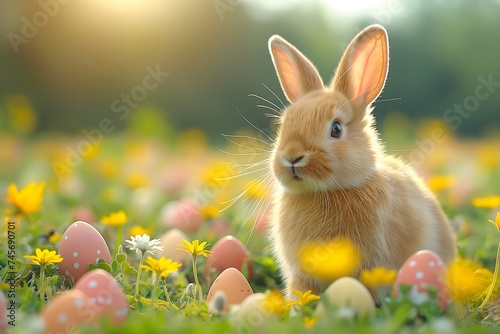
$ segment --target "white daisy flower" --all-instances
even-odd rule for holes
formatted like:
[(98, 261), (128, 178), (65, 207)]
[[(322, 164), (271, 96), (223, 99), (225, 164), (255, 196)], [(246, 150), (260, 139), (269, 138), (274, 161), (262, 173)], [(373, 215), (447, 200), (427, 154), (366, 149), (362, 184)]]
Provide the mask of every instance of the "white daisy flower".
[(161, 243), (160, 239), (156, 239), (150, 240), (150, 236), (146, 234), (141, 235), (137, 234), (139, 235), (129, 237), (132, 240), (124, 240), (128, 243), (127, 248), (137, 251), (135, 252), (144, 254), (148, 252), (153, 255), (157, 252), (163, 251), (163, 247)]

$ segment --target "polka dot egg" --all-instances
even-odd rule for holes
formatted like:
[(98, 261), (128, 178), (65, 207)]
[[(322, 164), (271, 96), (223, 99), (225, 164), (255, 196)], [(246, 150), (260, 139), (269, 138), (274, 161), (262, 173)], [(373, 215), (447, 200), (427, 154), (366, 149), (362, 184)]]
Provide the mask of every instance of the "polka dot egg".
[(113, 276), (107, 272), (101, 269), (95, 269), (82, 276), (75, 286), (74, 288), (85, 293), (98, 311), (104, 316), (109, 317), (116, 326), (125, 320), (129, 310), (128, 304), (122, 291), (122, 288)]
[(78, 290), (70, 290), (70, 291), (58, 296), (40, 313), (44, 323), (44, 334), (67, 333), (73, 333), (77, 331), (81, 325), (86, 325), (97, 324), (98, 316), (98, 312), (85, 294)]
[(83, 275), (89, 271), (89, 264), (97, 264), (98, 260), (102, 258), (105, 262), (110, 263), (110, 253), (106, 243), (102, 236), (94, 227), (87, 223), (82, 221), (77, 221), (69, 226), (63, 235), (60, 243), (59, 254), (63, 257), (63, 261), (59, 263), (59, 269), (62, 275), (71, 281), (77, 282)]
[(437, 254), (428, 250), (422, 250), (413, 255), (404, 263), (399, 272), (394, 283), (392, 293), (396, 297), (400, 295), (400, 285), (406, 285), (410, 287), (409, 299), (416, 305), (419, 305), (426, 301), (430, 298), (428, 291), (429, 287), (433, 286), (437, 290), (439, 306), (443, 309), (449, 304), (449, 296), (445, 284), (445, 280), (447, 272), (446, 266)]

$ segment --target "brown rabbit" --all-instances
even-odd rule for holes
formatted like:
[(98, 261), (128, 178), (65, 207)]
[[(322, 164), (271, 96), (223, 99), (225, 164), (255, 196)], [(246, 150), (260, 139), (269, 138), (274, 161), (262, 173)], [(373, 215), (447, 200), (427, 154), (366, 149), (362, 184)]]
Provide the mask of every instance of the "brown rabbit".
[(269, 39), (269, 49), (283, 90), (291, 105), (286, 108), (281, 118), (271, 161), (272, 172), (278, 181), (279, 190), (275, 193), (272, 236), (279, 265), (286, 281), (288, 294), (293, 290), (321, 292), (331, 283), (309, 275), (299, 266), (300, 251), (305, 244), (328, 242), (336, 238), (347, 238), (361, 251), (362, 260), (358, 270), (381, 266), (388, 268), (400, 268), (406, 259), (417, 251), (424, 249), (435, 251), (445, 262), (450, 262), (456, 255), (454, 238), (446, 216), (432, 193), (411, 167), (399, 159), (385, 154), (374, 125), (371, 105), (383, 89), (388, 70), (388, 39), (386, 31), (381, 25), (371, 25), (357, 35), (347, 48), (330, 85), (326, 88), (314, 65), (297, 49), (278, 35)]

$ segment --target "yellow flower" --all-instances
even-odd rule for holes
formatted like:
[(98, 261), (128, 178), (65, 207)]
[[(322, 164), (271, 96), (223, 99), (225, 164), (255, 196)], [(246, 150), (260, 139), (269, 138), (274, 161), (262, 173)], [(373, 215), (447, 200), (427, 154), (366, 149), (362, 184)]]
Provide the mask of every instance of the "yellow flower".
[(128, 235), (132, 236), (139, 235), (147, 234), (148, 235), (152, 235), (152, 233), (151, 229), (147, 228), (142, 227), (144, 226), (138, 225), (134, 225), (133, 227), (128, 230)]
[(269, 191), (264, 182), (256, 180), (254, 180), (249, 182), (245, 185), (246, 195), (247, 196), (256, 199), (261, 199), (266, 197), (269, 193)]
[(149, 185), (149, 181), (148, 177), (142, 174), (138, 173), (132, 173), (127, 176), (126, 182), (128, 187), (133, 189), (143, 187)]
[(209, 256), (210, 252), (209, 250), (205, 250), (206, 245), (207, 247), (207, 242), (205, 241), (200, 244), (199, 245), (199, 240), (194, 240), (192, 243), (185, 239), (183, 239), (180, 244), (181, 248), (176, 248), (179, 250), (183, 250), (187, 252), (193, 256), (194, 257), (201, 255), (205, 257)]
[(387, 286), (392, 284), (396, 278), (397, 272), (396, 270), (389, 270), (383, 267), (376, 267), (369, 270), (361, 270), (360, 281), (366, 286), (371, 288), (375, 288), (381, 286)]
[(457, 302), (467, 303), (468, 302), (479, 302), (485, 294), (491, 283), (493, 278), (493, 273), (488, 269), (484, 268), (469, 260), (462, 258), (458, 258), (449, 265), (446, 283), (453, 299)]
[(300, 263), (302, 268), (306, 273), (326, 281), (331, 281), (341, 277), (351, 275), (357, 268), (361, 260), (361, 255), (357, 248), (352, 243), (346, 239), (335, 239), (328, 243), (319, 244), (313, 243), (305, 245), (301, 250)]
[(141, 265), (141, 268), (143, 268), (154, 273), (157, 276), (161, 278), (166, 278), (171, 273), (175, 272), (181, 267), (181, 263), (167, 259), (163, 255), (160, 259), (156, 259), (152, 257), (148, 257), (146, 260), (147, 265)]
[(57, 242), (61, 240), (61, 236), (62, 237), (60, 233), (55, 232), (51, 234), (50, 233), (48, 240), (51, 244), (57, 243)]
[(204, 185), (211, 186), (217, 186), (220, 188), (227, 186), (230, 181), (230, 179), (235, 173), (234, 168), (230, 164), (223, 162), (217, 162), (210, 165), (203, 169), (200, 173), (200, 180)]
[(293, 290), (294, 294), (298, 297), (298, 300), (295, 300), (288, 302), (288, 306), (290, 307), (295, 305), (302, 306), (306, 305), (312, 301), (317, 300), (320, 298), (318, 295), (312, 294), (312, 290), (309, 290), (304, 293), (298, 290)]
[(86, 160), (91, 160), (95, 158), (100, 152), (100, 145), (92, 144), (90, 146), (89, 144), (89, 149), (85, 151), (82, 155), (82, 157)]
[(430, 178), (428, 182), (428, 186), (434, 191), (440, 191), (445, 190), (450, 188), (454, 185), (456, 180), (454, 176), (450, 175), (438, 175)]
[(265, 294), (265, 298), (263, 301), (263, 306), (266, 311), (272, 314), (283, 315), (287, 304), (283, 295), (280, 291), (276, 290), (271, 290), (273, 291), (267, 291)]
[(8, 108), (10, 120), (13, 129), (22, 133), (28, 133), (32, 131), (35, 127), (37, 122), (37, 116), (35, 111), (32, 106), (31, 102), (27, 96), (20, 94), (13, 94), (8, 96), (6, 100)]
[(49, 265), (61, 262), (63, 259), (60, 255), (56, 254), (56, 251), (50, 251), (44, 248), (43, 252), (40, 248), (37, 248), (35, 252), (36, 255), (25, 255), (24, 258), (32, 260), (27, 264), (39, 265), (42, 266), (49, 264)]
[(27, 215), (38, 211), (39, 210), (43, 199), (43, 195), (45, 187), (45, 181), (38, 184), (31, 182), (25, 187), (18, 191), (17, 187), (13, 182), (9, 185), (7, 190), (8, 194), (8, 201), (15, 206), (19, 213)]
[(488, 221), (496, 226), (499, 232), (500, 232), (500, 212), (497, 212), (496, 216), (495, 221), (491, 220), (488, 220)]
[(499, 157), (497, 153), (498, 152), (495, 146), (493, 145), (484, 145), (480, 148), (479, 153), (479, 158), (478, 160), (480, 164), (480, 166), (486, 169), (493, 169), (498, 168), (499, 161), (500, 161)]
[(317, 322), (318, 318), (306, 317), (304, 319), (304, 323), (305, 327), (309, 329), (312, 328), (315, 324)]
[(114, 212), (111, 213), (107, 216), (103, 216), (101, 219), (102, 223), (106, 225), (118, 227), (124, 225), (127, 221), (127, 216), (124, 211), (120, 210), (122, 211)]
[(500, 196), (487, 196), (489, 197), (475, 198), (474, 198), (472, 203), (475, 207), (488, 209), (492, 209), (500, 207)]
[(205, 218), (210, 219), (218, 216), (219, 214), (219, 209), (217, 206), (213, 205), (206, 205), (200, 209), (200, 215)]
[(119, 168), (119, 163), (114, 160), (109, 159), (102, 162), (99, 167), (100, 174), (107, 178), (111, 178), (115, 176), (118, 172)]

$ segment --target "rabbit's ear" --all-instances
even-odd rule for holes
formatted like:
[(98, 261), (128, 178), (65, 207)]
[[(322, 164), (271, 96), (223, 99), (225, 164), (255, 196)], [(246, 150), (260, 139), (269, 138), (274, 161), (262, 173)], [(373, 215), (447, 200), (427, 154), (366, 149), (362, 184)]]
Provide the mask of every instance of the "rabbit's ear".
[(311, 91), (325, 88), (323, 82), (316, 69), (312, 63), (298, 50), (292, 45), (278, 35), (273, 35), (269, 41), (269, 48), (278, 77), (283, 90), (287, 98), (290, 102), (294, 102), (303, 95)]
[(388, 39), (386, 30), (381, 25), (373, 25), (368, 27), (361, 32), (354, 38), (345, 51), (332, 82), (333, 89), (342, 92), (350, 100), (354, 103), (360, 106), (367, 106), (377, 98), (383, 89), (388, 70)]

